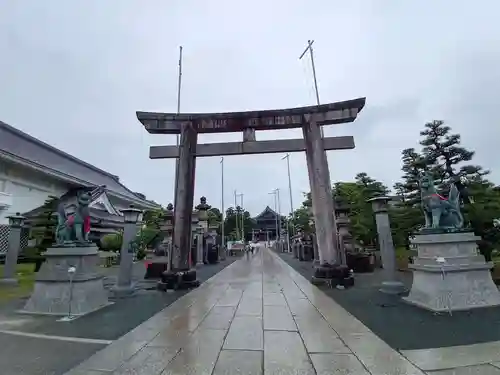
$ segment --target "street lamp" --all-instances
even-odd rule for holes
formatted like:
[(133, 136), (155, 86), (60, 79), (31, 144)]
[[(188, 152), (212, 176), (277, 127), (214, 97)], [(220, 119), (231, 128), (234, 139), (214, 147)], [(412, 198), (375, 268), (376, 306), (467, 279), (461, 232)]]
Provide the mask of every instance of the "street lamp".
[(124, 218), (124, 224), (121, 249), (120, 254), (120, 263), (119, 272), (116, 285), (112, 289), (112, 291), (116, 297), (128, 297), (134, 293), (134, 287), (132, 281), (132, 273), (134, 254), (134, 249), (133, 245), (137, 235), (137, 224), (142, 217), (143, 212), (132, 205), (127, 208), (121, 210)]
[(197, 260), (197, 264), (204, 264), (205, 262), (205, 257), (203, 245), (203, 238), (205, 230), (204, 226), (202, 224), (198, 224), (196, 228), (195, 229), (197, 236), (197, 242), (196, 240), (197, 247), (196, 252), (197, 250), (196, 256)]
[(133, 223), (135, 224), (142, 221), (143, 215), (143, 211), (134, 207), (134, 205), (130, 205), (129, 208), (122, 209), (121, 211), (124, 217), (124, 222), (127, 223)]
[(17, 285), (16, 270), (17, 263), (20, 246), (21, 232), (25, 217), (20, 215), (20, 213), (16, 213), (15, 215), (8, 217), (10, 226), (8, 242), (9, 247), (5, 259), (5, 263), (3, 276), (0, 280), (1, 284), (13, 285)]
[(390, 197), (382, 196), (377, 196), (366, 201), (371, 203), (375, 217), (378, 239), (384, 274), (384, 280), (381, 286), (380, 291), (387, 294), (393, 294), (395, 295), (404, 293), (406, 289), (403, 283), (397, 279), (396, 264), (396, 256), (392, 236), (388, 211), (388, 204), (391, 199)]
[(18, 212), (16, 214), (11, 216), (7, 217), (9, 219), (9, 223), (10, 227), (17, 228), (21, 228), (23, 225), (26, 218), (23, 216)]

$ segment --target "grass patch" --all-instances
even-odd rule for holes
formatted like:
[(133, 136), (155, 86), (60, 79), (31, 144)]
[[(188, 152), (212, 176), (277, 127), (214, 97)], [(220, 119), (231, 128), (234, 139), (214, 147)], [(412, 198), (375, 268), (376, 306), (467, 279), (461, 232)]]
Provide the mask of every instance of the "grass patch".
[[(10, 300), (29, 296), (33, 288), (35, 276), (34, 268), (34, 264), (30, 263), (26, 263), (24, 264), (18, 264), (16, 270), (16, 276), (19, 282), (17, 286), (12, 286), (0, 285), (0, 303), (6, 302)], [(4, 269), (4, 265), (0, 265), (0, 276), (3, 276)]]
[(399, 247), (395, 249), (397, 259), (408, 259), (408, 257), (413, 256), (417, 256), (417, 251), (415, 250), (408, 250), (403, 247)]

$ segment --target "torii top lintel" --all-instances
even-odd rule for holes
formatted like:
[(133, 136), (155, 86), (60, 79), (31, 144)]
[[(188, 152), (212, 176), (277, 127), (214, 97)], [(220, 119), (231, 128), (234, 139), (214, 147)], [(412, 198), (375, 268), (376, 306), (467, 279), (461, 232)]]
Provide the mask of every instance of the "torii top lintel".
[(305, 123), (304, 115), (313, 115), (319, 125), (326, 125), (351, 122), (355, 120), (358, 114), (363, 108), (365, 104), (365, 97), (351, 100), (320, 105), (276, 110), (270, 110), (239, 112), (213, 113), (187, 113), (175, 114), (171, 113), (137, 112), (137, 118), (144, 126), (147, 131), (152, 134), (180, 134), (181, 124), (187, 122), (192, 122), (198, 133), (240, 132), (250, 128), (257, 130), (275, 130), (301, 127)]

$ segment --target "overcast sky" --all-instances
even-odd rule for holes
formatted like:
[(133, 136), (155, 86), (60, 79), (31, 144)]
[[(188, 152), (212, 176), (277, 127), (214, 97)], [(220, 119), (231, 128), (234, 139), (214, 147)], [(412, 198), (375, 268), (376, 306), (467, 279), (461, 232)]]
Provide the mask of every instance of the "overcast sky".
[[(134, 115), (136, 110), (175, 112), (179, 45), (184, 47), (181, 112), (213, 112), (284, 108), (315, 104), (310, 61), (298, 59), (309, 39), (313, 39), (320, 97), (322, 103), (367, 97), (367, 105), (354, 123), (327, 127), (325, 135), (354, 135), (356, 150), (328, 152), (332, 181), (348, 181), (361, 171), (392, 186), (400, 177), (400, 153), (403, 148), (418, 146), (419, 132), (427, 120), (443, 119), (457, 132), (462, 133), (463, 144), (476, 152), (475, 162), (491, 170), (493, 181), (500, 183), (500, 160), (498, 152), (500, 133), (498, 105), (500, 85), (500, 2), (496, 0), (443, 0), (439, 1), (349, 0), (209, 0), (0, 0), (0, 119), (71, 154), (119, 176), (127, 187), (163, 204), (171, 203), (173, 196), (174, 162), (170, 160), (148, 160), (149, 145), (175, 144), (175, 136), (148, 135)], [(281, 210), (289, 211), (288, 182), (285, 162), (277, 155), (225, 157), (225, 205), (234, 203), (233, 190), (244, 193), (244, 205), (254, 215), (273, 203), (270, 190), (281, 188)], [(196, 201), (204, 194), (210, 204), (221, 207), (220, 157), (197, 160)], [(305, 154), (298, 153), (291, 156), (293, 200), (296, 207), (302, 202), (302, 192), (309, 190)], [(301, 130), (274, 132), (257, 132), (258, 140), (301, 137)], [(200, 136), (202, 142), (241, 141), (241, 133)]]

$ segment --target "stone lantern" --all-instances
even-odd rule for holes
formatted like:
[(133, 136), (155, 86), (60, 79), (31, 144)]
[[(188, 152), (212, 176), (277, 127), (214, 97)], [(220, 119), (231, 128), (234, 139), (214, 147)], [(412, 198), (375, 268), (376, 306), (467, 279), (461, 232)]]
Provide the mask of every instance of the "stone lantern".
[(18, 257), (20, 246), (21, 232), (25, 219), (26, 218), (19, 213), (15, 213), (17, 214), (8, 217), (9, 221), (10, 228), (8, 240), (9, 247), (7, 253), (5, 260), (5, 264), (3, 277), (0, 279), (0, 283), (5, 284), (9, 284), (16, 285), (18, 282), (16, 276), (16, 269)]
[(201, 197), (200, 200), (200, 204), (198, 204), (195, 208), (197, 211), (198, 219), (200, 223), (204, 228), (205, 232), (209, 231), (208, 230), (208, 211), (211, 207), (211, 206), (207, 204), (206, 199), (205, 197)]
[(204, 237), (205, 230), (203, 226), (200, 222), (195, 230), (196, 235), (197, 239), (196, 243), (197, 245), (197, 253), (196, 257), (197, 261), (197, 265), (200, 265), (206, 263), (205, 260)]
[(378, 238), (384, 272), (384, 280), (381, 286), (380, 291), (387, 294), (403, 294), (406, 290), (404, 284), (396, 278), (396, 259), (390, 224), (388, 212), (388, 203), (391, 197), (380, 196), (367, 200), (371, 203), (375, 215)]
[(165, 212), (161, 217), (160, 231), (163, 233), (163, 239), (159, 249), (160, 251), (159, 255), (147, 263), (145, 279), (160, 279), (163, 272), (170, 270), (172, 266), (171, 262), (172, 252), (172, 240), (174, 225), (174, 208), (172, 204), (168, 204)]
[(120, 298), (129, 296), (134, 293), (134, 286), (132, 280), (132, 274), (134, 254), (138, 249), (137, 248), (136, 238), (138, 230), (138, 224), (142, 218), (143, 214), (142, 210), (137, 209), (132, 205), (129, 206), (131, 207), (121, 210), (124, 220), (123, 236), (120, 254), (120, 262), (119, 271), (116, 284), (112, 289), (114, 296)]

